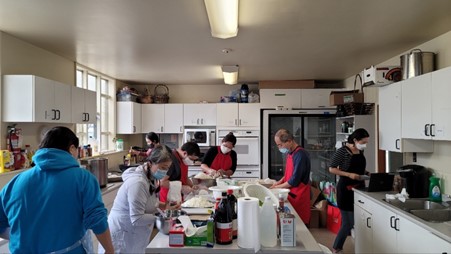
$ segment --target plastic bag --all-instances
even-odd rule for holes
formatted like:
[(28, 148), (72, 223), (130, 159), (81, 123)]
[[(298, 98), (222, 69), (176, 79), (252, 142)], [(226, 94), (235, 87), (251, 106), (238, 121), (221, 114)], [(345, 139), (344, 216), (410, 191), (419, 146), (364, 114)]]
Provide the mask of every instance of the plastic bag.
[(181, 189), (182, 191), (182, 185), (181, 181), (170, 181), (170, 185), (167, 197), (167, 201), (168, 200), (170, 204), (181, 204), (182, 200)]
[(251, 103), (258, 103), (259, 101), (259, 95), (254, 93), (255, 92), (250, 92), (248, 96), (248, 102)]

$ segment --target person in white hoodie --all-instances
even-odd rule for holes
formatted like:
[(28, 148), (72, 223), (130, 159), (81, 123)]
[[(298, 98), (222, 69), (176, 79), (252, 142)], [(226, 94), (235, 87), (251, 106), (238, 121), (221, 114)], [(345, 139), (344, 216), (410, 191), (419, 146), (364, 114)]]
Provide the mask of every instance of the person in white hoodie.
[[(137, 167), (133, 167), (128, 169), (122, 174), (123, 182), (114, 201), (113, 206), (108, 217), (108, 222), (110, 229), (115, 253), (145, 253), (145, 249), (150, 240), (150, 236), (154, 226), (156, 209), (159, 207), (164, 210), (166, 207), (165, 203), (160, 203), (158, 195), (160, 187), (158, 185), (159, 180), (165, 176), (172, 162), (171, 153), (163, 146), (157, 146), (153, 150), (144, 164)], [(103, 248), (99, 245), (99, 252), (103, 252)]]

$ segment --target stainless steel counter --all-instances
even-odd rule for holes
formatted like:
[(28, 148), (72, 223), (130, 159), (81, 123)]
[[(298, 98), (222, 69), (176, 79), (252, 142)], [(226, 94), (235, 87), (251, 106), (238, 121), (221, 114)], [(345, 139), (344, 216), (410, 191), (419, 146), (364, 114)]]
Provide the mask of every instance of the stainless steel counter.
[(368, 192), (360, 190), (354, 189), (355, 192), (360, 194), (366, 197), (372, 201), (398, 214), (400, 214), (408, 220), (418, 225), (420, 225), (427, 230), (445, 240), (451, 243), (451, 223), (447, 222), (428, 222), (421, 219), (415, 216), (410, 213), (398, 208), (388, 204), (384, 201), (386, 194), (396, 194), (392, 192)]
[[(169, 236), (159, 232), (153, 239), (147, 247), (146, 253), (213, 253), (218, 254), (222, 253), (226, 254), (231, 253), (254, 253), (254, 249), (242, 249), (237, 244), (237, 240), (233, 240), (233, 243), (229, 245), (221, 245), (215, 244), (214, 248), (200, 247), (169, 247)], [(278, 246), (271, 248), (266, 248), (262, 247), (258, 253), (323, 253), (318, 244), (291, 205), (288, 202), (287, 205), (294, 214), (296, 218), (296, 237), (297, 235), (296, 247), (284, 247)]]

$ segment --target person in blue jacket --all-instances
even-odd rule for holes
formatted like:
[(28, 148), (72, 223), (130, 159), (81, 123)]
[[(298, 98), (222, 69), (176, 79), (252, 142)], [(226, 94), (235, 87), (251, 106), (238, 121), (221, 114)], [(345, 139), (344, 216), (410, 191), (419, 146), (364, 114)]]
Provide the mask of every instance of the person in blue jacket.
[(96, 178), (87, 170), (80, 167), (76, 158), (79, 141), (75, 134), (67, 127), (54, 127), (45, 134), (33, 159), (35, 166), (15, 176), (0, 192), (0, 233), (2, 238), (9, 239), (9, 248), (12, 253), (84, 253), (92, 250), (92, 242), (90, 238), (92, 230), (101, 244), (110, 253), (114, 252), (107, 220), (107, 211), (102, 200), (99, 184)]

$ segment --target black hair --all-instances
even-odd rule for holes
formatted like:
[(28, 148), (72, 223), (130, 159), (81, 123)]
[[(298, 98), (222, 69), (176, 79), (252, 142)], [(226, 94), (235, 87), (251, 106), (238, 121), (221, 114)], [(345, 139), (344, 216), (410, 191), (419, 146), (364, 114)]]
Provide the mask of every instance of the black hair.
[(71, 145), (74, 145), (77, 149), (79, 145), (79, 140), (75, 134), (72, 130), (66, 127), (62, 126), (57, 126), (47, 131), (44, 136), (39, 145), (39, 149), (44, 148), (54, 148), (70, 152)]
[(187, 142), (181, 146), (181, 150), (187, 152), (188, 156), (200, 156), (200, 149), (197, 143), (193, 142)]
[(222, 142), (231, 142), (234, 147), (236, 143), (236, 138), (232, 132), (229, 132), (222, 140)]
[(159, 143), (159, 137), (156, 133), (152, 132), (148, 132), (150, 133), (147, 133), (145, 137), (149, 140), (156, 143)]
[(363, 140), (361, 139), (367, 138), (369, 137), (369, 133), (364, 129), (362, 128), (358, 128), (360, 129), (356, 129), (352, 134), (348, 136), (347, 142), (351, 144), (354, 144), (354, 139), (356, 139), (358, 141)]

